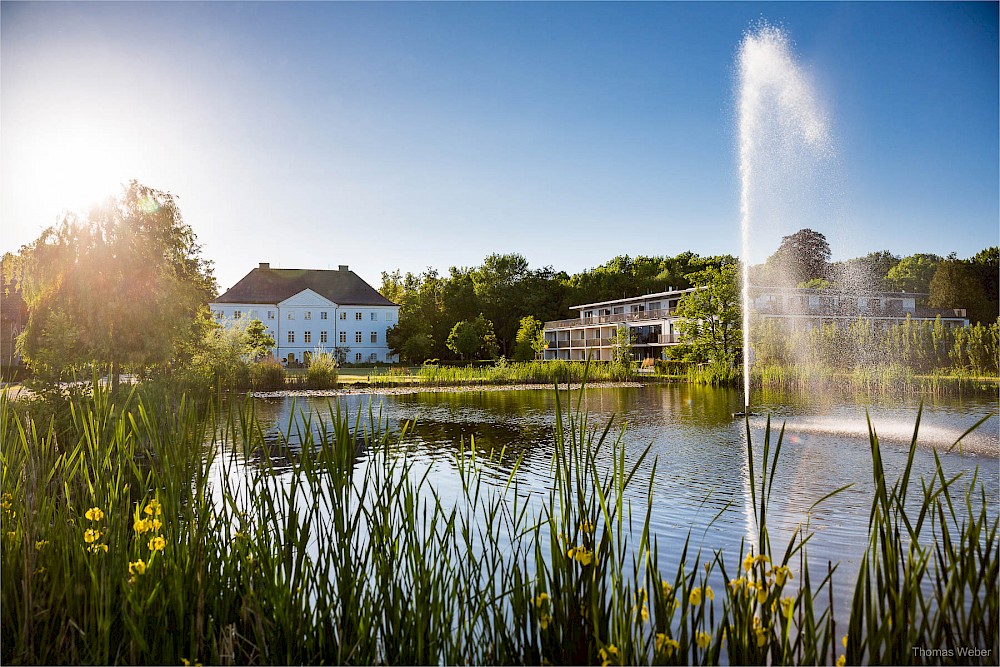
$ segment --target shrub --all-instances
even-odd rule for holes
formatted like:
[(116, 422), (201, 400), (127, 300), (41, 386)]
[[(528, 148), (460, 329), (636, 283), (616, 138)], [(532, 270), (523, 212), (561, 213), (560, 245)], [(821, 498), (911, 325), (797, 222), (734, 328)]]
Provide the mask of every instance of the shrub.
[(317, 352), (312, 355), (310, 364), (307, 370), (306, 377), (309, 388), (316, 389), (325, 389), (336, 388), (338, 381), (338, 365), (332, 354), (325, 352)]
[(286, 375), (284, 367), (276, 360), (271, 357), (251, 366), (251, 385), (254, 390), (259, 391), (273, 391), (283, 389), (286, 383)]

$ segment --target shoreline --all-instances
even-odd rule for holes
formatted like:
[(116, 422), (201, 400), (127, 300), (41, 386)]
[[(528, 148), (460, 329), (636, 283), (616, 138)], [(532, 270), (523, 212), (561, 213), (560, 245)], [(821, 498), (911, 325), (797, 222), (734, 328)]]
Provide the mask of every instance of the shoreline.
[[(523, 384), (469, 384), (438, 386), (365, 387), (332, 389), (290, 389), (262, 392), (248, 392), (248, 397), (260, 399), (292, 397), (329, 397), (353, 395), (403, 395), (419, 393), (471, 392), (476, 391), (490, 392), (501, 391), (546, 390), (550, 391), (554, 388), (561, 390), (578, 390), (585, 385), (581, 383)], [(644, 383), (633, 381), (605, 381), (585, 384), (589, 388), (636, 388), (644, 386)]]

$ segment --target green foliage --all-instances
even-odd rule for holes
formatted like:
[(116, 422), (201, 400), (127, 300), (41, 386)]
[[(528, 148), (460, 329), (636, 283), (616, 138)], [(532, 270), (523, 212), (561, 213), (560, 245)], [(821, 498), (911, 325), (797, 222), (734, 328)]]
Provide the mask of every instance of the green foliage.
[(894, 290), (915, 293), (928, 293), (930, 289), (930, 282), (942, 259), (939, 255), (918, 253), (901, 259), (898, 264), (890, 269), (886, 275), (886, 280)]
[(496, 358), (498, 347), (492, 324), (480, 314), (473, 320), (456, 323), (449, 335), (447, 341), (448, 348), (462, 359), (476, 359), (477, 355), (486, 358)]
[(26, 363), (57, 377), (67, 368), (92, 362), (109, 367), (116, 381), (122, 365), (137, 370), (168, 364), (216, 287), (209, 263), (202, 259), (193, 231), (183, 221), (173, 196), (132, 182), (117, 196), (92, 209), (85, 219), (69, 213), (55, 226), (45, 229), (36, 241), (23, 247), (15, 261), (5, 262), (5, 271), (16, 272), (30, 315), (19, 344)]
[(527, 384), (582, 383), (586, 379), (593, 381), (617, 381), (631, 379), (631, 364), (621, 366), (610, 363), (598, 363), (587, 365), (583, 363), (563, 360), (539, 361), (509, 363), (502, 359), (492, 366), (440, 366), (428, 365), (421, 367), (414, 378), (409, 376), (401, 378), (385, 377), (377, 378), (380, 386), (392, 386), (400, 381), (407, 383), (415, 378), (420, 384), (428, 386)]
[(314, 352), (310, 357), (309, 364), (306, 374), (307, 382), (310, 389), (328, 389), (337, 387), (338, 377), (338, 364), (333, 354), (327, 351), (320, 349)]
[(514, 357), (515, 361), (529, 361), (534, 359), (546, 349), (547, 345), (544, 336), (543, 323), (533, 316), (529, 315), (521, 318), (516, 338)]
[[(982, 482), (974, 476), (964, 493), (940, 465), (915, 493), (910, 476), (917, 433), (899, 481), (889, 485), (875, 432), (870, 435), (873, 466), (870, 536), (849, 613), (830, 607), (836, 567), (810, 573), (805, 528), (793, 529), (786, 545), (772, 545), (769, 527), (777, 518), (771, 502), (783, 438), (767, 424), (759, 450), (746, 423), (751, 539), (735, 553), (694, 551), (689, 538), (677, 553), (661, 554), (651, 524), (657, 466), (642, 480), (649, 449), (630, 462), (612, 424), (596, 429), (558, 393), (549, 494), (525, 499), (514, 478), (493, 481), (496, 469), (518, 470), (519, 460), (485, 462), (473, 443), (460, 445), (450, 465), (460, 476), (456, 500), (449, 504), (377, 417), (352, 417), (332, 405), (322, 425), (302, 430), (297, 446), (267, 438), (248, 403), (217, 415), (212, 405), (111, 396), (100, 389), (91, 396), (76, 396), (63, 434), (31, 427), (42, 420), (0, 396), (0, 507), (5, 532), (0, 537), (0, 659), (5, 664), (321, 664), (831, 664), (841, 655), (850, 664), (922, 664), (912, 646), (971, 646), (990, 651), (968, 662), (992, 663), (998, 649), (998, 523)], [(366, 450), (364, 465), (357, 465), (359, 438)], [(729, 584), (711, 589), (715, 577)]]
[(720, 270), (712, 267), (691, 276), (692, 281), (701, 288), (684, 296), (678, 305), (677, 314), (681, 319), (678, 324), (682, 342), (689, 346), (690, 359), (721, 366), (736, 367), (738, 351), (742, 345), (742, 319), (739, 268), (736, 263), (723, 265)]
[(531, 270), (521, 255), (490, 255), (480, 266), (468, 268), (451, 267), (444, 277), (432, 268), (418, 275), (396, 271), (382, 274), (381, 294), (401, 305), (399, 322), (390, 335), (390, 349), (412, 363), (420, 363), (429, 358), (454, 359), (459, 355), (447, 347), (447, 338), (457, 322), (474, 320), (479, 314), (494, 324), (498, 355), (516, 356), (517, 334), (522, 319), (530, 315), (542, 322), (579, 316), (568, 306), (632, 295), (690, 287), (687, 275), (711, 266), (719, 266), (736, 261), (732, 256), (701, 257), (689, 251), (673, 257), (617, 257), (605, 264), (572, 276), (548, 267)]
[(250, 365), (250, 376), (251, 388), (255, 391), (278, 391), (286, 388), (286, 373), (284, 367), (278, 361), (270, 357)]
[(393, 354), (399, 355), (400, 359), (412, 363), (422, 363), (429, 358), (433, 350), (434, 342), (431, 336), (431, 328), (428, 322), (418, 317), (409, 317), (404, 315), (401, 310), (400, 321), (394, 326), (389, 329), (386, 336), (387, 344)]
[(251, 360), (256, 361), (262, 359), (266, 356), (274, 349), (276, 344), (274, 339), (271, 335), (267, 333), (267, 327), (258, 319), (252, 319), (246, 327), (244, 343), (247, 353)]
[(999, 315), (997, 286), (999, 267), (997, 256), (997, 248), (993, 247), (980, 252), (970, 260), (960, 260), (952, 255), (939, 263), (930, 282), (930, 305), (939, 308), (966, 308), (971, 322), (978, 323), (990, 322)]
[(634, 339), (632, 331), (628, 326), (623, 324), (618, 326), (610, 339), (612, 350), (612, 357), (611, 361), (613, 365), (619, 368), (629, 368), (634, 358), (633, 349)]
[(834, 287), (835, 284), (823, 278), (814, 278), (799, 284), (795, 287), (801, 288), (814, 289), (829, 289)]
[(779, 285), (797, 285), (813, 279), (828, 277), (828, 264), (831, 254), (829, 243), (823, 234), (807, 228), (782, 238), (782, 242), (776, 252), (767, 259), (764, 268), (769, 283)]
[(774, 319), (763, 318), (754, 322), (751, 337), (754, 353), (754, 378), (765, 385), (798, 386), (832, 383), (836, 373), (848, 373), (853, 386), (863, 388), (920, 387), (914, 374), (947, 373), (969, 374), (973, 377), (996, 377), (1000, 372), (1000, 318), (989, 325), (979, 324), (968, 327), (947, 326), (939, 317), (933, 322), (908, 319), (883, 330), (860, 318), (845, 328), (830, 324), (808, 330), (790, 330)]
[[(893, 287), (887, 279), (887, 274), (901, 262), (900, 258), (887, 250), (869, 253), (865, 256), (831, 263), (827, 269), (827, 275), (832, 282), (826, 284), (831, 286), (835, 284), (852, 291), (863, 292), (872, 290), (881, 291), (893, 291)], [(813, 285), (799, 285), (800, 287)]]

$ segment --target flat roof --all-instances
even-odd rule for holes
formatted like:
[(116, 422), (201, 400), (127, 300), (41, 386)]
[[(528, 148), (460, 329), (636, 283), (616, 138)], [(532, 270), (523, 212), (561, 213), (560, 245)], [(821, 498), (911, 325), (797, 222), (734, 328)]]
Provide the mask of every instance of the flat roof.
[(666, 291), (666, 292), (651, 293), (645, 295), (612, 300), (574, 306), (568, 307), (571, 309), (580, 309), (626, 303), (636, 301), (642, 301), (651, 299), (682, 295), (694, 291), (699, 288), (686, 288), (688, 289)]

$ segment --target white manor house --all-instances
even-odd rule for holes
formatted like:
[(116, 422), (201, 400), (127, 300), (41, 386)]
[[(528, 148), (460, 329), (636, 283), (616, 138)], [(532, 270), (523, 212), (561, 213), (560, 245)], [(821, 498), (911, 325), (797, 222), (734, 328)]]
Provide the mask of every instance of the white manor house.
[[(634, 356), (639, 359), (663, 357), (664, 348), (679, 343), (677, 307), (679, 300), (696, 288), (688, 288), (575, 306), (569, 309), (581, 311), (578, 318), (545, 322), (544, 336), (548, 346), (543, 353), (546, 360), (558, 359), (584, 361), (589, 357), (595, 360), (611, 360), (616, 329), (624, 325), (631, 330)], [(883, 328), (904, 322), (908, 317), (915, 321), (932, 321), (939, 317), (946, 326), (969, 326), (965, 309), (933, 309), (918, 305), (917, 300), (926, 294), (870, 292), (861, 294), (828, 289), (765, 287), (750, 287), (754, 315), (779, 321), (791, 329), (807, 329), (825, 325), (846, 326), (860, 318), (875, 326)]]
[(384, 297), (345, 265), (333, 270), (291, 269), (272, 269), (268, 263), (261, 263), (235, 285), (210, 303), (209, 307), (217, 320), (225, 322), (247, 318), (260, 320), (277, 343), (271, 353), (283, 363), (303, 363), (318, 349), (331, 351), (336, 347), (350, 349), (345, 360), (350, 363), (392, 362), (399, 361), (390, 351), (386, 341), (386, 332), (398, 322), (399, 306)]

